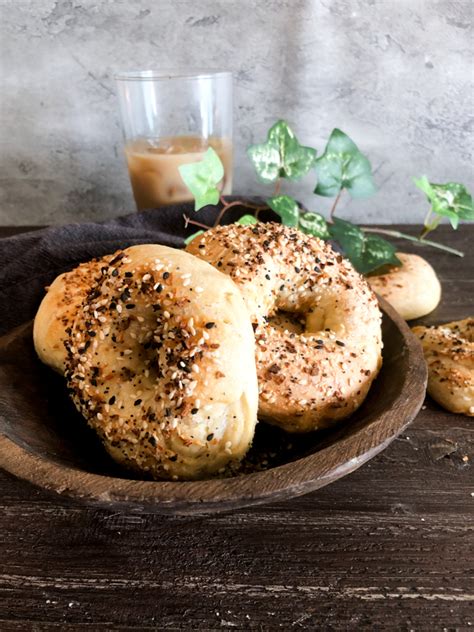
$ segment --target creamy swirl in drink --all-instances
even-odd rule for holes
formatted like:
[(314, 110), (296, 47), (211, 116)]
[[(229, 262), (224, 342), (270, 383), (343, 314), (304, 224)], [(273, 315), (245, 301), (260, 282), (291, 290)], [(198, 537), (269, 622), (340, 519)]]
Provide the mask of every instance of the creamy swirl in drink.
[(220, 186), (223, 194), (230, 194), (232, 190), (232, 143), (229, 139), (213, 137), (206, 139), (195, 136), (176, 136), (157, 139), (138, 139), (127, 143), (125, 150), (133, 192), (138, 210), (143, 210), (159, 206), (192, 200), (192, 196), (181, 178), (178, 167), (182, 165), (201, 160), (210, 146), (215, 150), (223, 163), (225, 174)]

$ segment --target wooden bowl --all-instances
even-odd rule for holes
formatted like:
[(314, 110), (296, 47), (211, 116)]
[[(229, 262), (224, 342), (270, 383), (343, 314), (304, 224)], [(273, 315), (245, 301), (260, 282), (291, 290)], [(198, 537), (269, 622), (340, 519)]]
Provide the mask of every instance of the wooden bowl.
[(384, 358), (383, 367), (361, 408), (347, 421), (332, 430), (301, 436), (288, 435), (266, 424), (259, 424), (253, 448), (240, 473), (232, 478), (190, 482), (160, 482), (134, 479), (107, 456), (95, 434), (89, 429), (67, 397), (64, 380), (39, 362), (33, 348), (31, 322), (19, 327), (0, 340), (0, 466), (7, 471), (40, 487), (68, 497), (118, 510), (179, 514), (214, 512), (298, 496), (324, 486), (356, 469), (386, 447), (416, 416), (424, 400), (427, 372), (421, 348), (406, 324), (389, 305), (381, 300), (384, 316), (383, 322)]

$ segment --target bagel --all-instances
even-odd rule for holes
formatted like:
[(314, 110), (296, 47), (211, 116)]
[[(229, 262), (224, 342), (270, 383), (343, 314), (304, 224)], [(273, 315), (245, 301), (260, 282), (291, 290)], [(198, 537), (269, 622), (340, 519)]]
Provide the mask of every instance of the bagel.
[[(106, 449), (116, 461), (129, 468), (159, 479), (198, 479), (221, 472), (239, 462), (250, 446), (255, 430), (258, 399), (253, 329), (243, 300), (233, 281), (209, 265), (185, 252), (157, 245), (143, 245), (132, 247), (93, 263), (88, 271), (83, 267), (78, 269), (77, 290), (70, 300), (79, 302), (73, 309), (70, 302), (65, 344), (66, 351), (65, 372), (69, 391), (77, 408), (100, 437)], [(55, 303), (46, 299), (36, 318), (47, 323), (54, 316), (48, 312)], [(59, 356), (48, 355), (48, 345), (38, 333), (43, 329), (38, 325), (36, 339), (46, 357), (59, 366)], [(49, 326), (51, 338), (57, 334), (57, 328)], [(53, 289), (65, 284), (64, 277)]]
[(374, 291), (388, 301), (405, 320), (412, 320), (423, 316), (433, 311), (440, 302), (441, 294), (441, 285), (434, 270), (430, 264), (420, 256), (413, 254), (396, 253), (403, 266), (391, 268), (386, 272), (368, 277), (367, 280)]
[(59, 275), (48, 288), (34, 319), (33, 336), (35, 349), (41, 361), (60, 373), (64, 374), (67, 356), (65, 345), (67, 337), (66, 330), (71, 324), (79, 307), (86, 297), (96, 277), (101, 274), (100, 270), (114, 255), (110, 255), (81, 264), (71, 271)]
[[(252, 226), (232, 225), (215, 227), (192, 240), (186, 249), (229, 275), (241, 291), (253, 322), (257, 346), (257, 372), (259, 380), (259, 418), (291, 432), (306, 432), (329, 426), (353, 413), (361, 404), (381, 365), (381, 315), (376, 298), (367, 283), (341, 255), (333, 251), (329, 244), (295, 229), (274, 223), (260, 223)], [(304, 333), (282, 324), (281, 315), (276, 323), (268, 320), (282, 312), (297, 313), (304, 321)]]
[(416, 326), (411, 330), (417, 335), (421, 342), (428, 367), (428, 392), (433, 399), (449, 411), (474, 417), (474, 318), (470, 317), (466, 319), (432, 327)]

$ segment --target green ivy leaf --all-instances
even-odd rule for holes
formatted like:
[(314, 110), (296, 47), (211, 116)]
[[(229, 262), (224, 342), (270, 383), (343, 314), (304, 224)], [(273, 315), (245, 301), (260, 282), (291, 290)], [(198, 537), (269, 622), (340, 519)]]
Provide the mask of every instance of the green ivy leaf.
[(201, 161), (191, 163), (179, 166), (180, 175), (187, 187), (193, 195), (195, 199), (195, 212), (205, 206), (210, 204), (214, 205), (218, 203), (220, 194), (218, 186), (224, 176), (224, 167), (218, 155), (213, 148), (209, 148)]
[(333, 223), (328, 225), (330, 235), (339, 243), (347, 257), (358, 271), (363, 274), (367, 274), (387, 264), (398, 266), (402, 264), (395, 254), (396, 251), (393, 245), (378, 236), (370, 234), (365, 234), (362, 230), (352, 223), (337, 218), (333, 218)]
[(314, 165), (316, 157), (316, 150), (300, 145), (294, 133), (285, 121), (280, 120), (269, 129), (266, 143), (252, 145), (247, 151), (260, 180), (267, 183), (276, 181), (282, 177), (293, 180), (297, 180), (304, 176)]
[(296, 201), (292, 197), (285, 195), (278, 195), (267, 200), (267, 204), (273, 211), (279, 215), (283, 224), (287, 226), (296, 227), (298, 226), (299, 214), (299, 207)]
[(255, 216), (248, 214), (246, 214), (241, 217), (235, 222), (236, 224), (245, 225), (253, 225), (258, 223), (258, 221), (255, 217)]
[(373, 182), (371, 165), (369, 161), (359, 150), (355, 143), (343, 132), (336, 128), (331, 134), (323, 155), (316, 160), (315, 164), (318, 180), (314, 193), (327, 197), (335, 197), (343, 189), (347, 189), (353, 198), (361, 198), (371, 196), (376, 190)]
[(456, 183), (437, 184), (429, 182), (425, 175), (418, 179), (414, 178), (415, 185), (424, 192), (428, 200), (431, 204), (431, 210), (435, 215), (448, 217), (451, 224), (454, 229), (458, 227), (460, 219), (470, 220), (474, 220), (474, 209), (472, 196), (462, 184)]
[(197, 237), (205, 232), (204, 230), (200, 230), (192, 234), (186, 238), (184, 240), (185, 245), (187, 245), (190, 243)]
[(396, 249), (391, 243), (377, 235), (371, 234), (365, 234), (365, 241), (363, 270), (359, 270), (362, 274), (367, 274), (385, 265), (399, 266), (403, 265), (396, 255)]
[(318, 213), (310, 212), (300, 213), (299, 220), (299, 227), (302, 232), (318, 237), (325, 240), (330, 239), (330, 234), (328, 228), (328, 224), (325, 218)]

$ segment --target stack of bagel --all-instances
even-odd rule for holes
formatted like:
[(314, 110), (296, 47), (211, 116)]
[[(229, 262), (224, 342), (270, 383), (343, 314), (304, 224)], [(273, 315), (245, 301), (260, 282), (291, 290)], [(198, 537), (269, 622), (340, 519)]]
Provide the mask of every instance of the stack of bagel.
[(252, 443), (257, 420), (279, 426), (287, 432), (302, 433), (323, 428), (347, 418), (361, 405), (382, 364), (381, 314), (375, 295), (366, 280), (327, 243), (276, 223), (261, 223), (249, 226), (219, 226), (195, 238), (184, 251), (151, 244), (135, 246), (92, 261), (62, 275), (52, 283), (38, 310), (34, 327), (34, 345), (41, 360), (65, 376), (72, 400), (114, 459), (126, 467), (157, 479), (188, 480), (223, 474), (242, 459)]

